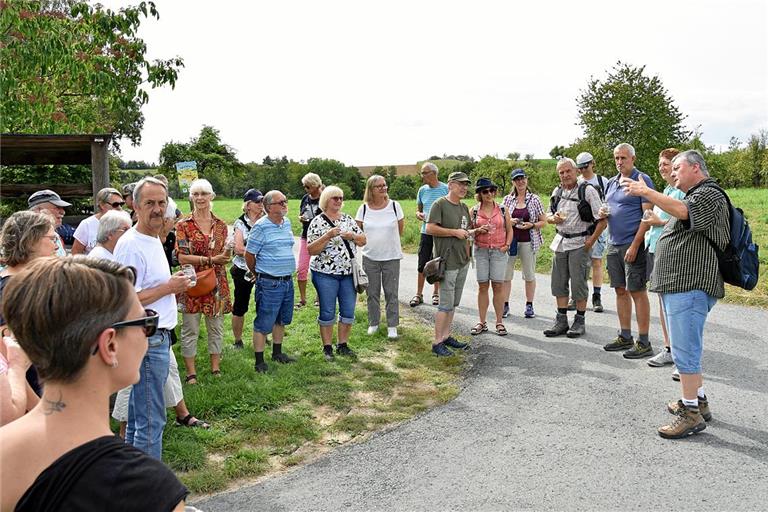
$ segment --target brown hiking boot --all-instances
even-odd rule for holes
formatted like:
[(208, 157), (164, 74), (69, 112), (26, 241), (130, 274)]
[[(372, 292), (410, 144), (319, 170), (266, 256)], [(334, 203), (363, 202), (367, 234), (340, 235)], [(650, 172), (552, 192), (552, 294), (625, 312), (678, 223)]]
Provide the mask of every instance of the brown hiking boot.
[[(712, 417), (711, 410), (710, 412), (708, 401), (706, 398), (698, 398), (699, 406), (699, 410), (702, 416), (706, 422), (711, 421)], [(667, 409), (670, 414), (676, 415), (685, 407), (681, 399), (667, 404)]]
[(657, 430), (660, 436), (667, 439), (680, 439), (698, 433), (706, 428), (706, 423), (698, 408), (689, 408), (681, 403), (682, 409), (679, 410), (674, 420), (671, 424), (662, 426)]

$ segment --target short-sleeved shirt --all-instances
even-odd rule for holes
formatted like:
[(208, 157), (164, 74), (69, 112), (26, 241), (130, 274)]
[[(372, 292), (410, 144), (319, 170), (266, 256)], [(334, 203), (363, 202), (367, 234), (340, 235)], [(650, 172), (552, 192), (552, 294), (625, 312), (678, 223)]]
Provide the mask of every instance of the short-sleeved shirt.
[[(136, 271), (136, 279), (135, 288), (137, 292), (159, 286), (167, 282), (171, 276), (161, 241), (157, 236), (142, 235), (134, 226), (124, 234), (118, 241), (114, 250), (115, 260), (124, 265), (132, 266)], [(172, 329), (177, 325), (177, 302), (174, 294), (168, 294), (152, 303), (144, 306), (159, 312), (159, 328)]]
[(366, 245), (362, 247), (362, 255), (373, 261), (387, 261), (403, 259), (399, 229), (399, 221), (404, 218), (403, 210), (397, 201), (389, 200), (383, 209), (373, 209), (365, 203), (358, 208), (355, 219), (362, 222), (367, 241)]
[(417, 204), (422, 206), (421, 210), (424, 214), (426, 220), (422, 223), (421, 230), (422, 235), (426, 233), (426, 225), (432, 206), (436, 200), (447, 195), (449, 191), (448, 185), (439, 181), (437, 187), (431, 187), (426, 184), (420, 187), (417, 194)]
[[(637, 196), (629, 196), (625, 194), (624, 189), (619, 182), (621, 173), (609, 180), (606, 190), (605, 199), (610, 207), (610, 213), (608, 220), (610, 234), (609, 239), (610, 244), (618, 246), (632, 243), (639, 228), (643, 213), (642, 204), (649, 202), (645, 198)], [(630, 176), (633, 180), (643, 179), (648, 187), (655, 190), (652, 180), (645, 174), (634, 168)]]
[[(356, 244), (352, 241), (347, 241), (346, 245), (340, 235), (329, 240), (323, 250), (312, 258), (310, 262), (310, 270), (318, 272), (336, 275), (352, 275), (352, 265), (347, 245), (351, 248), (353, 255), (357, 252)], [(336, 221), (332, 221), (330, 226), (322, 215), (315, 217), (309, 226), (307, 237), (308, 245), (322, 237), (328, 230), (339, 225), (342, 231), (351, 231), (357, 234), (363, 233), (353, 218), (346, 213), (342, 213), (340, 218)]]
[(726, 199), (722, 193), (709, 184), (714, 183), (710, 178), (691, 188), (682, 200), (688, 209), (688, 220), (681, 220), (673, 217), (667, 224), (657, 242), (650, 290), (657, 293), (676, 293), (699, 290), (717, 298), (724, 297), (724, 284), (720, 272), (716, 253), (709, 241), (713, 242), (723, 251), (730, 239), (729, 226), (729, 213)]
[(302, 231), (301, 238), (306, 239), (309, 226), (313, 219), (323, 212), (319, 206), (319, 196), (313, 199), (308, 194), (304, 194), (300, 203), (300, 215), (309, 220), (305, 221), (302, 221)]
[[(566, 234), (575, 234), (584, 233), (591, 227), (591, 223), (582, 220), (578, 211), (578, 185), (570, 190), (563, 190), (556, 210), (566, 214), (565, 222), (556, 226), (556, 234), (549, 248), (554, 252), (564, 252), (576, 249), (584, 246), (587, 239), (587, 235), (574, 236), (569, 238), (564, 237), (561, 233)], [(590, 205), (594, 218), (599, 218), (599, 211), (601, 204), (599, 193), (594, 187), (586, 186), (585, 191), (585, 198)], [(552, 197), (556, 196), (559, 186), (553, 190)]]
[[(455, 204), (449, 201), (447, 197), (442, 197), (435, 201), (431, 208), (428, 223), (435, 224), (448, 229), (469, 229), (473, 227), (468, 207), (462, 202)], [(433, 235), (433, 239), (436, 255), (446, 258), (446, 270), (458, 270), (468, 264), (469, 260), (467, 248), (469, 242), (452, 236), (447, 237)]]
[(188, 495), (188, 491), (169, 468), (160, 461), (149, 456), (115, 436), (102, 436), (70, 450), (44, 469), (22, 496), (16, 506), (16, 511), (95, 511), (106, 510), (118, 512), (171, 511)]
[(246, 247), (246, 252), (253, 254), (255, 258), (255, 272), (278, 277), (290, 276), (296, 271), (296, 262), (293, 252), (294, 239), (290, 220), (286, 216), (281, 224), (276, 224), (265, 215), (255, 223), (250, 231)]
[(85, 254), (87, 254), (96, 246), (99, 224), (100, 220), (93, 215), (80, 222), (74, 233), (74, 238), (85, 246)]
[[(646, 231), (645, 238), (645, 246), (651, 254), (655, 253), (657, 241), (663, 231), (664, 225), (652, 226)], [(671, 185), (667, 185), (663, 193), (667, 196), (680, 200), (684, 198), (685, 193)], [(654, 206), (653, 211), (662, 221), (668, 221), (672, 216), (657, 206)]]
[(105, 259), (107, 260), (114, 261), (114, 255), (101, 245), (98, 245), (92, 249), (88, 256), (95, 258)]
[[(233, 230), (241, 233), (244, 243), (247, 244), (250, 231), (252, 226), (249, 222), (247, 215), (243, 214), (234, 221)], [(244, 257), (240, 255), (235, 255), (233, 259), (233, 265), (243, 270), (248, 270)]]

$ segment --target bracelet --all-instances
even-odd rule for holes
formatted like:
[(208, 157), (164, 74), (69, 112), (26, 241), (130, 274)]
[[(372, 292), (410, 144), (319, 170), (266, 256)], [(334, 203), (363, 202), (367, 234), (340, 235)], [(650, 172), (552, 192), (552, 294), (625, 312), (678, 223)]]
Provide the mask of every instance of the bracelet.
[(212, 260), (210, 256), (208, 256), (208, 265), (211, 266), (212, 264)]

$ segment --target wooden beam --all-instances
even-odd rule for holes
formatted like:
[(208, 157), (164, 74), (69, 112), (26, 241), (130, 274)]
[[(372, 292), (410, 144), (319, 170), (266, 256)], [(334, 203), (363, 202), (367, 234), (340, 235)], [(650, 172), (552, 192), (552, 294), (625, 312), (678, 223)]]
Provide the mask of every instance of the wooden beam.
[(77, 198), (90, 197), (92, 194), (92, 188), (91, 184), (48, 184), (44, 183), (40, 184), (20, 184), (2, 183), (0, 186), (0, 197), (12, 198), (19, 197), (28, 197), (37, 191), (47, 189), (52, 190), (57, 193), (63, 198)]
[[(110, 186), (109, 173), (109, 159), (107, 150), (109, 142), (109, 138), (95, 138), (91, 143), (91, 156), (92, 178), (94, 203), (98, 191), (102, 189)], [(97, 207), (94, 206), (95, 211), (98, 212)]]

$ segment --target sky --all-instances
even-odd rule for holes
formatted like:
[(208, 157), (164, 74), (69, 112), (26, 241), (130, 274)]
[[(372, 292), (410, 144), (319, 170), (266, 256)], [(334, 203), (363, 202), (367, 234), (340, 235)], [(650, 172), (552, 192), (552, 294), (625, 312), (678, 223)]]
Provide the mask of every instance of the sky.
[[(724, 148), (734, 136), (744, 141), (761, 129), (768, 129), (768, 8), (764, 0), (526, 1), (337, 1), (155, 0), (161, 19), (144, 20), (139, 34), (147, 43), (149, 59), (181, 56), (185, 62), (176, 86), (151, 90), (140, 147), (122, 143), (122, 159), (157, 162), (160, 150), (166, 142), (189, 142), (205, 124), (215, 127), (243, 162), (260, 162), (267, 155), (303, 160), (313, 157), (332, 158), (356, 166), (408, 164), (444, 153), (503, 157), (513, 151), (545, 159), (554, 145), (568, 145), (584, 133), (577, 124), (577, 98), (592, 78), (603, 79), (618, 61), (645, 68), (648, 75), (658, 75), (686, 119), (687, 128), (701, 130), (705, 144)], [(102, 5), (114, 9), (137, 1), (101, 0)]]

